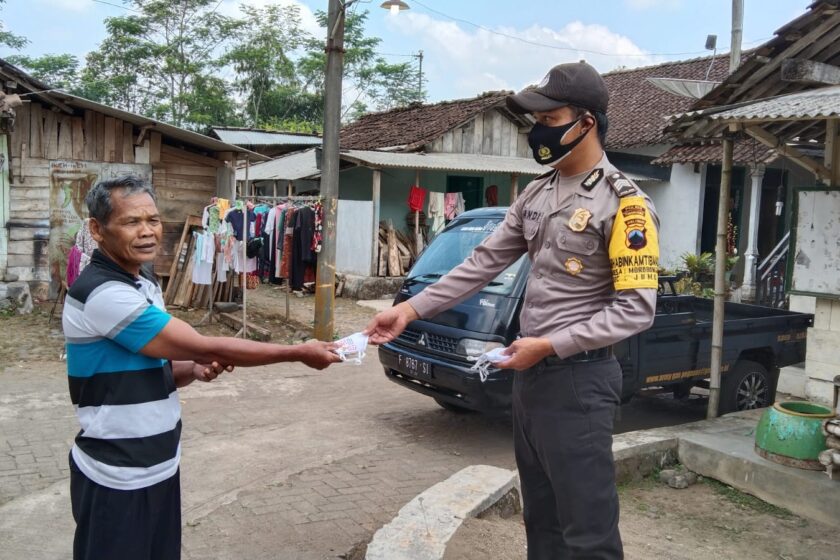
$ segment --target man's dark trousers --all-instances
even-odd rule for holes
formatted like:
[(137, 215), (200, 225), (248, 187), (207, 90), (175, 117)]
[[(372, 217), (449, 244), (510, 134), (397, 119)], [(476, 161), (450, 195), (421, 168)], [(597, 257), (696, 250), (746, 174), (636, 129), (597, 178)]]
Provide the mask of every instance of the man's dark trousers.
[(136, 490), (116, 490), (102, 486), (90, 480), (80, 470), (70, 456), (72, 512), (77, 525), (74, 541), (74, 560), (179, 560), (181, 548), (181, 505), (179, 472), (168, 479), (149, 487)]
[(612, 452), (612, 435), (615, 410), (620, 403), (622, 376), (620, 367), (613, 356), (595, 361), (570, 363), (553, 358), (545, 360), (527, 370), (515, 373), (513, 389), (513, 416), (515, 452), (522, 488), (529, 560), (614, 560), (624, 558), (618, 525), (619, 511)]

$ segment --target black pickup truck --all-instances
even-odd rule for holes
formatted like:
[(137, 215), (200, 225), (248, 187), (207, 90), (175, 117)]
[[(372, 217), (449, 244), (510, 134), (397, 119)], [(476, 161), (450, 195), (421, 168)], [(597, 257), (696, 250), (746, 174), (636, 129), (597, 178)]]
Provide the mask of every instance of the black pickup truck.
[[(530, 265), (524, 255), (473, 297), (433, 318), (415, 321), (395, 340), (380, 347), (379, 356), (387, 377), (400, 385), (431, 397), (446, 409), (491, 412), (503, 411), (510, 408), (513, 371), (493, 369), (485, 382), (481, 382), (478, 374), (470, 369), (479, 355), (495, 347), (509, 346), (519, 333), (519, 317)], [(651, 328), (614, 346), (614, 352), (623, 369), (623, 398), (625, 402), (642, 389), (657, 387), (674, 393), (678, 397), (686, 396), (694, 385), (705, 385), (710, 371), (713, 300), (673, 293), (673, 278), (661, 278), (655, 321)], [(757, 306), (726, 302), (725, 315), (720, 413), (768, 406), (774, 402), (780, 368), (805, 360), (806, 331), (813, 321), (813, 315)], [(409, 273), (395, 300), (395, 305), (418, 293), (464, 260), (476, 245), (494, 230), (504, 217), (506, 208), (483, 208), (461, 214), (427, 247)]]

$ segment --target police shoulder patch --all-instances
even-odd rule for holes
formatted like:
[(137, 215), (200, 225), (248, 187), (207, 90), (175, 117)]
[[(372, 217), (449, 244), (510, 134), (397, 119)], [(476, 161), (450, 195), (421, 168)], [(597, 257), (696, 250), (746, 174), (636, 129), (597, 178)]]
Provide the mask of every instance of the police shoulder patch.
[(582, 181), (581, 185), (585, 190), (590, 191), (600, 182), (604, 175), (603, 168), (596, 168), (588, 174), (584, 180)]
[(619, 198), (638, 194), (639, 191), (634, 182), (629, 179), (618, 170), (611, 172), (607, 175), (607, 179), (613, 189)]

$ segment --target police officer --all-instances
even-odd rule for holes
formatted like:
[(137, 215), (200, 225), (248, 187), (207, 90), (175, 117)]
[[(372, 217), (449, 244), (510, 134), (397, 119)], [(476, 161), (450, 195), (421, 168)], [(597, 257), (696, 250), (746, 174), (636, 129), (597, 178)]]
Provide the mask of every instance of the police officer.
[(612, 345), (651, 326), (655, 313), (658, 263), (657, 218), (649, 198), (609, 162), (603, 148), (607, 125), (608, 92), (605, 83), (595, 69), (584, 62), (554, 66), (538, 86), (507, 97), (507, 108), (517, 113), (530, 113), (536, 122), (528, 137), (535, 160), (553, 169), (533, 180), (510, 208), (502, 224), (461, 265), (411, 299), (377, 315), (365, 330), (378, 345), (393, 339), (414, 319), (431, 317), (475, 294), (526, 251), (532, 263), (520, 322), (522, 336), (506, 349), (509, 358), (497, 367), (517, 370), (513, 386), (513, 416), (515, 455), (521, 481), (529, 560), (584, 559), (615, 559), (624, 557), (618, 526), (619, 510), (611, 446), (614, 414), (621, 397), (622, 372), (611, 350)]

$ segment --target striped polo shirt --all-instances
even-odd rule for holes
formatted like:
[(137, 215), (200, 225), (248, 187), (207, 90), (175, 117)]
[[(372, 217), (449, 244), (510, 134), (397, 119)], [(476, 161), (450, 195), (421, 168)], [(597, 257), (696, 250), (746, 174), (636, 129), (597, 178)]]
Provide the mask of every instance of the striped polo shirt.
[(107, 487), (122, 490), (133, 490), (153, 485), (174, 475), (178, 469), (180, 457), (180, 406), (170, 361), (144, 356), (138, 352), (157, 335), (169, 321), (170, 315), (166, 312), (160, 288), (153, 276), (143, 271), (139, 277), (128, 273), (98, 250), (67, 294), (63, 315), (63, 328), (66, 340), (69, 390), (81, 427), (71, 452), (76, 465), (90, 480)]

